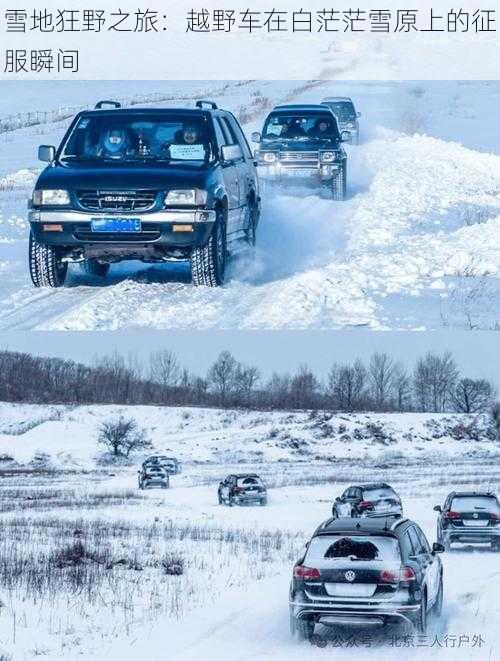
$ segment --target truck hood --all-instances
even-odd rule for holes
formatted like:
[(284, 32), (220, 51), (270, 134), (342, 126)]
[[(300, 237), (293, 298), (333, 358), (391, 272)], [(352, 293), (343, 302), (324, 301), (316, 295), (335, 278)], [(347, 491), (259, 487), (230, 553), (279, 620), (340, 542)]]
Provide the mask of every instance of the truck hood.
[(139, 189), (168, 190), (176, 187), (183, 188), (203, 188), (206, 183), (210, 168), (206, 166), (191, 166), (178, 164), (170, 166), (126, 165), (119, 166), (109, 165), (80, 164), (58, 164), (54, 166), (48, 166), (40, 175), (36, 185), (37, 190), (43, 188), (77, 190), (85, 189), (108, 190), (132, 190)]

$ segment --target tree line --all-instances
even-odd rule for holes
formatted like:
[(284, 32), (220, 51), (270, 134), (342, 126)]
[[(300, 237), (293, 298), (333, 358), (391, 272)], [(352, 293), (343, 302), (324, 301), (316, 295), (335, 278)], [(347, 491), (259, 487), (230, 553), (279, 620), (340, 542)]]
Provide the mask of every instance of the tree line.
[(138, 404), (240, 407), (255, 409), (324, 409), (348, 412), (360, 411), (401, 412), (452, 412), (475, 413), (488, 410), (499, 412), (494, 406), (496, 392), (492, 383), (482, 378), (472, 378), (461, 373), (451, 353), (438, 354), (430, 352), (418, 358), (410, 368), (395, 360), (387, 353), (374, 353), (366, 362), (359, 359), (349, 362), (332, 364), (326, 378), (320, 378), (306, 363), (289, 373), (275, 373), (265, 378), (256, 366), (240, 362), (228, 351), (222, 351), (204, 375), (195, 374), (185, 368), (174, 353), (168, 350), (154, 351), (145, 362), (134, 355), (115, 354), (97, 359), (88, 365), (69, 360), (3, 350), (0, 354), (0, 401), (58, 404)]

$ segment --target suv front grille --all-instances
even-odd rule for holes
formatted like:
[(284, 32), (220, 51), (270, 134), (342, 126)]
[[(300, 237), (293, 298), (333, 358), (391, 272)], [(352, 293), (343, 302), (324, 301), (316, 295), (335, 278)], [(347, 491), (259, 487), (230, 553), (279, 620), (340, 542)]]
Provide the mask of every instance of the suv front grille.
[(105, 211), (109, 212), (136, 211), (146, 211), (151, 209), (155, 204), (158, 193), (158, 191), (145, 190), (125, 191), (86, 190), (82, 191), (77, 191), (76, 195), (79, 205), (83, 208), (90, 211)]
[(296, 151), (298, 152), (290, 151), (284, 151), (280, 153), (280, 160), (287, 162), (305, 162), (303, 161), (316, 162), (318, 159), (318, 152), (314, 151)]

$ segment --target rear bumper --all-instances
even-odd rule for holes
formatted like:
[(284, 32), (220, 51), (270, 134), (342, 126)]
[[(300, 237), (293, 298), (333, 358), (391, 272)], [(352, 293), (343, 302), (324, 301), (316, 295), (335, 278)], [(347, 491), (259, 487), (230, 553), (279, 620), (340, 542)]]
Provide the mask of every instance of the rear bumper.
[[(48, 211), (30, 210), (29, 219), (32, 232), (37, 241), (45, 245), (58, 246), (65, 248), (80, 248), (93, 245), (97, 250), (100, 246), (121, 246), (126, 254), (128, 246), (155, 246), (181, 251), (189, 251), (206, 243), (216, 218), (216, 212), (212, 210), (195, 210), (173, 209), (141, 214), (123, 214), (89, 213), (70, 210), (52, 210)], [(107, 220), (121, 216), (141, 220), (141, 232), (92, 232), (91, 220)]]
[(268, 495), (264, 492), (259, 493), (246, 495), (236, 495), (232, 497), (234, 501), (241, 504), (249, 502), (253, 502), (258, 501), (265, 499)]
[(321, 602), (296, 602), (290, 601), (290, 607), (295, 618), (299, 619), (306, 618), (312, 618), (325, 624), (381, 624), (391, 621), (403, 620), (412, 623), (419, 612), (420, 604), (401, 604), (389, 603), (385, 604), (379, 603), (373, 604)]
[(496, 526), (495, 528), (473, 528), (465, 527), (461, 529), (453, 528), (446, 529), (442, 531), (442, 538), (449, 543), (490, 543), (495, 542), (500, 544), (500, 526)]

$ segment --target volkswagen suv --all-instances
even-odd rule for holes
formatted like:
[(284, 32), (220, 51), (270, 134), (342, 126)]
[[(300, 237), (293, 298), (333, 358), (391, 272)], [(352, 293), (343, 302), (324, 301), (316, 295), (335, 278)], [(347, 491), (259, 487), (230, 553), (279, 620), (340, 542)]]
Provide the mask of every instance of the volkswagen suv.
[(294, 566), (289, 596), (290, 626), (292, 634), (302, 639), (312, 639), (316, 625), (334, 626), (339, 625), (361, 626), (382, 625), (392, 622), (409, 622), (421, 633), (425, 635), (429, 616), (437, 617), (441, 614), (443, 599), (443, 568), (438, 554), (445, 549), (436, 542), (431, 548), (423, 532), (417, 524), (407, 519), (328, 519), (314, 533), (302, 557)]
[(30, 228), (29, 265), (32, 282), (36, 286), (58, 287), (64, 284), (69, 263), (80, 263), (88, 274), (104, 277), (111, 264), (124, 260), (139, 260), (150, 263), (190, 260), (193, 284), (215, 286), (223, 284), (227, 257), (242, 248), (254, 245), (260, 210), (260, 197), (254, 158), (240, 126), (231, 112), (218, 109), (214, 102), (198, 101), (195, 108), (121, 108), (118, 102), (104, 101), (98, 103), (95, 109), (77, 114), (58, 148), (46, 145), (39, 146), (39, 159), (49, 164), (38, 177), (30, 204), (29, 217)]
[(439, 513), (437, 524), (437, 539), (444, 547), (448, 551), (453, 543), (482, 544), (490, 544), (493, 550), (500, 550), (500, 505), (497, 496), (490, 492), (453, 492), (448, 495), (443, 506), (436, 505), (433, 509)]

